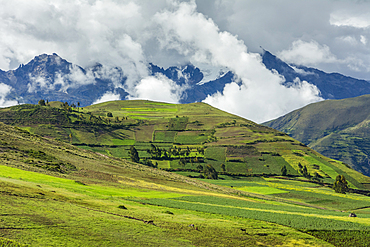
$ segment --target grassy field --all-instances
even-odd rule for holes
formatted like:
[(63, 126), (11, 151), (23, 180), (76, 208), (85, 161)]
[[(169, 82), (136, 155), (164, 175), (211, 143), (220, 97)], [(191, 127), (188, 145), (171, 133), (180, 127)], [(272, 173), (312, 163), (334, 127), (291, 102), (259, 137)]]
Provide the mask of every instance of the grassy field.
[[(370, 233), (370, 197), (352, 193), (342, 194), (334, 192), (328, 184), (333, 182), (337, 174), (344, 174), (352, 188), (364, 189), (369, 179), (339, 162), (328, 159), (287, 136), (276, 131), (220, 111), (205, 104), (176, 105), (144, 101), (129, 101), (125, 102), (109, 102), (68, 112), (61, 108), (52, 109), (54, 113), (66, 118), (61, 125), (43, 122), (46, 118), (37, 120), (27, 127), (21, 117), (25, 114), (47, 114), (49, 107), (27, 106), (4, 109), (1, 113), (18, 120), (19, 128), (0, 123), (0, 246), (230, 246), (367, 246), (366, 238)], [(211, 164), (219, 173), (219, 180), (189, 178), (204, 174), (196, 167)], [(127, 161), (131, 144), (137, 149), (142, 162), (150, 160), (159, 167), (155, 168)], [(307, 166), (309, 173), (319, 172), (322, 182), (299, 176), (298, 163)], [(132, 119), (129, 114), (145, 114), (143, 119)], [(161, 151), (161, 157), (156, 157), (148, 151), (153, 149)], [(281, 176), (281, 168), (285, 164), (289, 176)], [(113, 113), (113, 118), (106, 117), (108, 111)], [(352, 211), (358, 217), (347, 217)], [(167, 173), (165, 169), (178, 169)]]
[[(224, 201), (235, 200), (239, 203), (243, 203), (246, 195), (240, 197), (236, 190), (203, 182), (114, 158), (107, 157), (74, 147), (70, 145), (32, 135), (27, 132), (1, 124), (0, 135), (2, 153), (0, 171), (0, 203), (2, 211), (0, 215), (0, 239), (3, 246), (147, 246), (254, 246), (258, 244), (273, 246), (287, 244), (305, 244), (309, 246), (330, 246), (328, 243), (289, 227), (243, 217), (236, 217), (232, 214), (216, 213), (189, 208), (158, 205), (149, 205), (147, 201), (143, 204), (142, 200), (165, 200), (169, 203), (177, 200), (182, 202), (186, 198), (203, 198), (206, 202), (211, 198), (218, 198), (220, 207), (223, 207)], [(49, 170), (47, 158), (63, 164), (70, 164), (74, 169), (59, 171)], [(26, 148), (30, 146), (39, 154), (31, 163), (23, 161), (31, 157)], [(261, 199), (255, 198), (252, 203), (260, 205)]]

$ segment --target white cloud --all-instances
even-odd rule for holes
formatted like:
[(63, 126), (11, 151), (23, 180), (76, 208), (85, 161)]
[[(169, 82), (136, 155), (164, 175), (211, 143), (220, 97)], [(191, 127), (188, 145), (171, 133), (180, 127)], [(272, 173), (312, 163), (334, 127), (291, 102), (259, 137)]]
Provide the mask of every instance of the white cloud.
[(205, 102), (222, 109), (248, 118), (258, 122), (262, 122), (278, 116), (288, 111), (321, 99), (318, 95), (319, 92), (315, 86), (310, 85), (306, 82), (299, 83), (298, 86), (288, 88), (282, 85), (283, 79), (277, 74), (270, 71), (262, 64), (260, 54), (248, 53), (247, 48), (242, 41), (235, 36), (227, 32), (221, 32), (214, 22), (200, 13), (196, 12), (196, 6), (194, 2), (188, 3), (179, 3), (175, 4), (176, 11), (165, 11), (156, 15), (155, 19), (160, 25), (162, 29), (160, 41), (163, 47), (176, 50), (180, 53), (198, 62), (207, 63), (217, 66), (223, 66), (227, 67), (231, 70), (243, 81), (241, 86), (235, 83), (227, 84), (222, 93), (218, 93), (212, 96), (208, 96)]
[(103, 80), (107, 80), (112, 81), (113, 84), (115, 88), (124, 88), (123, 81), (125, 78), (124, 73), (121, 68), (117, 67), (110, 67), (102, 65), (98, 65), (100, 66), (94, 68), (94, 71), (92, 70), (93, 68), (89, 68), (88, 72), (92, 74), (95, 78)]
[(370, 12), (361, 14), (356, 13), (356, 15), (352, 15), (348, 13), (342, 11), (337, 13), (332, 13), (330, 16), (330, 24), (336, 26), (340, 26), (338, 27), (344, 26), (358, 28), (368, 28), (370, 25)]
[(300, 40), (295, 40), (292, 44), (289, 50), (284, 50), (278, 53), (279, 58), (280, 58), (284, 61), (291, 63), (302, 65), (316, 65), (322, 63), (333, 63), (338, 61), (336, 57), (331, 53), (330, 48), (326, 45), (321, 45), (317, 42), (313, 40), (307, 42)]
[(129, 83), (133, 83), (142, 77), (147, 76), (146, 58), (142, 50), (141, 43), (145, 42), (146, 38), (144, 30), (147, 24), (143, 17), (142, 8), (138, 2), (130, 1), (96, 0), (92, 1), (54, 0), (56, 1), (36, 0), (31, 2), (26, 0), (15, 0), (13, 1), (1, 1), (0, 20), (0, 31), (3, 35), (0, 41), (0, 68), (6, 70), (15, 68), (14, 61), (25, 64), (35, 56), (45, 53), (57, 53), (67, 60), (84, 67), (94, 64), (98, 62), (110, 67), (118, 66), (123, 68)]
[(0, 83), (0, 107), (7, 107), (15, 105), (16, 105), (19, 103), (15, 100), (8, 100), (7, 97), (10, 93), (12, 89), (12, 87), (3, 83)]
[(132, 95), (127, 98), (130, 99), (148, 99), (158, 101), (173, 103), (178, 103), (184, 91), (187, 87), (187, 85), (181, 86), (178, 85), (174, 82), (161, 74), (157, 74), (154, 76), (149, 76), (143, 79), (135, 86), (135, 90)]
[[(370, 34), (368, 11), (370, 7), (370, 1), (329, 1), (295, 0), (281, 1), (270, 0), (262, 1), (198, 0), (186, 1), (158, 0), (154, 1), (140, 0), (55, 0), (51, 1), (43, 0), (0, 0), (0, 31), (2, 35), (0, 42), (0, 68), (6, 70), (16, 68), (21, 63), (25, 64), (37, 55), (57, 53), (68, 61), (86, 68), (98, 62), (104, 65), (99, 70), (93, 72), (92, 76), (102, 79), (113, 78), (114, 87), (124, 87), (120, 84), (125, 77), (128, 81), (124, 88), (132, 97), (145, 96), (160, 100), (167, 99), (177, 103), (184, 89), (178, 89), (171, 83), (155, 76), (151, 77), (147, 69), (147, 63), (151, 62), (162, 67), (192, 63), (200, 66), (207, 65), (200, 70), (209, 71), (206, 78), (215, 78), (220, 68), (230, 68), (244, 83), (237, 91), (234, 84), (225, 89), (225, 95), (229, 95), (233, 92), (241, 97), (244, 92), (251, 98), (248, 107), (257, 109), (258, 98), (253, 101), (253, 92), (261, 97), (262, 109), (278, 108), (287, 110), (302, 106), (313, 99), (301, 92), (308, 92), (315, 97), (315, 90), (310, 90), (304, 87), (285, 89), (281, 86), (282, 79), (277, 75), (265, 69), (258, 54), (261, 46), (275, 54), (282, 55), (295, 63), (315, 67), (328, 72), (339, 72), (347, 75), (370, 79), (370, 50), (367, 40)], [(46, 77), (34, 78), (30, 85), (30, 90), (61, 88), (66, 91), (75, 85), (94, 83), (77, 72), (69, 78), (56, 74), (57, 81), (52, 86)], [(150, 81), (157, 85), (163, 85), (164, 90), (157, 92), (146, 91), (143, 85), (151, 87)], [(240, 105), (235, 107), (238, 114), (253, 119), (257, 111), (243, 115)], [(276, 90), (275, 94), (266, 89)], [(311, 18), (314, 11), (316, 18)], [(115, 67), (122, 67), (121, 71)], [(286, 107), (288, 101), (290, 106)]]
[(65, 74), (60, 71), (56, 71), (53, 76), (54, 77), (48, 78), (45, 77), (45, 73), (43, 72), (36, 76), (29, 74), (30, 83), (27, 85), (29, 93), (34, 93), (40, 91), (47, 91), (45, 92), (53, 91), (58, 89), (59, 91), (67, 93), (68, 88), (76, 88), (83, 85), (94, 84), (95, 82), (94, 74), (90, 70), (84, 73), (81, 68), (76, 65), (70, 65), (68, 74)]
[(105, 102), (112, 101), (121, 100), (120, 95), (113, 92), (105, 92), (103, 96), (102, 94), (102, 97), (93, 102), (93, 104), (97, 104)]
[(303, 69), (298, 68), (292, 65), (289, 66), (294, 69), (294, 71), (300, 74), (305, 75), (316, 75), (314, 72), (306, 71)]
[(339, 37), (337, 38), (353, 46), (357, 45), (358, 43), (357, 39), (355, 37), (351, 36), (347, 35), (349, 36), (345, 36)]
[(360, 38), (360, 42), (364, 45), (368, 44), (367, 43), (367, 38), (363, 35), (361, 35)]

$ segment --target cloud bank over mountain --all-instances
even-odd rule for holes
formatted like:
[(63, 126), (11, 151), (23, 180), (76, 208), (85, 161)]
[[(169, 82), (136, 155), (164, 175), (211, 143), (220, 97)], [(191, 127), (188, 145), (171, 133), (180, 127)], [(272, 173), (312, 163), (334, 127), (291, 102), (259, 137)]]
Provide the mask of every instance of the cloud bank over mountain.
[[(207, 97), (206, 102), (215, 106), (258, 122), (266, 121), (312, 102), (321, 100), (319, 89), (305, 81), (285, 83), (285, 79), (274, 71), (269, 70), (261, 63), (260, 45), (278, 54), (281, 58), (293, 63), (316, 66), (322, 66), (327, 69), (344, 68), (344, 72), (352, 71), (356, 75), (367, 76), (370, 61), (362, 54), (368, 54), (368, 30), (366, 14), (362, 5), (367, 3), (341, 3), (313, 1), (287, 1), (283, 3), (268, 1), (263, 4), (259, 1), (182, 1), (160, 0), (155, 2), (126, 0), (122, 1), (106, 0), (53, 1), (37, 0), (33, 1), (19, 0), (10, 1), (0, 0), (2, 7), (0, 11), (0, 30), (3, 34), (0, 43), (0, 69), (6, 70), (13, 69), (42, 53), (57, 53), (65, 59), (84, 68), (91, 68), (98, 63), (102, 65), (84, 74), (79, 73), (79, 67), (71, 68), (72, 73), (66, 78), (61, 76), (57, 82), (59, 90), (67, 90), (78, 85), (87, 85), (94, 82), (91, 78), (113, 78), (115, 88), (122, 88), (129, 93), (128, 99), (147, 99), (177, 103), (186, 87), (186, 83), (180, 86), (161, 74), (151, 74), (147, 67), (150, 62), (165, 67), (192, 63), (199, 66), (227, 69), (235, 73), (235, 81), (226, 85), (222, 91)], [(43, 77), (34, 78), (28, 90), (53, 90), (56, 85), (52, 85)], [(120, 99), (119, 94), (112, 91), (108, 91), (95, 102)], [(321, 6), (315, 18), (308, 21), (307, 9), (313, 9)], [(352, 54), (343, 53), (340, 48), (351, 43)], [(352, 19), (360, 10), (364, 18)], [(123, 86), (122, 78), (126, 79)], [(4, 93), (10, 93), (4, 89)]]

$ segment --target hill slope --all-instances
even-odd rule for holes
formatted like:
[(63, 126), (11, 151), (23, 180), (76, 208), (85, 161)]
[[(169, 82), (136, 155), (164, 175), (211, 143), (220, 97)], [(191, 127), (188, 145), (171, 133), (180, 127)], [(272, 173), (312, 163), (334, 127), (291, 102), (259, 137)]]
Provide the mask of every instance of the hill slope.
[(370, 172), (369, 160), (370, 148), (368, 144), (370, 139), (370, 131), (369, 127), (370, 115), (370, 108), (369, 110), (370, 99), (369, 95), (359, 97), (341, 100), (333, 100), (325, 101), (309, 105), (270, 122), (266, 123), (266, 125), (289, 134), (294, 138), (301, 141), (310, 147), (324, 155), (344, 162), (350, 165), (355, 169), (369, 176)]
[[(134, 146), (138, 154), (138, 160), (145, 165), (178, 172), (185, 175), (195, 177), (202, 176), (203, 170), (207, 165), (211, 165), (217, 172), (226, 176), (245, 176), (280, 175), (283, 166), (287, 167), (287, 174), (294, 176), (301, 176), (300, 165), (307, 168), (308, 173), (327, 183), (332, 183), (338, 174), (344, 174), (352, 186), (362, 189), (367, 188), (369, 178), (358, 173), (341, 163), (327, 158), (317, 153), (285, 134), (222, 111), (203, 103), (181, 105), (144, 101), (113, 101), (82, 108), (74, 109), (65, 105), (61, 108), (49, 106), (27, 105), (17, 106), (0, 110), (0, 120), (7, 124), (12, 124), (39, 135), (71, 143), (76, 146), (112, 157), (131, 159), (130, 146)], [(113, 117), (106, 117), (109, 113)], [(57, 106), (59, 103), (51, 103)]]
[[(195, 246), (254, 246), (261, 244), (268, 246), (288, 245), (331, 246), (366, 246), (370, 231), (369, 217), (370, 198), (356, 194), (339, 194), (322, 184), (298, 177), (252, 177), (220, 175), (223, 179), (219, 180), (201, 179), (197, 180), (75, 147), (70, 144), (31, 134), (27, 131), (0, 123), (0, 198), (1, 212), (0, 244), (17, 242), (31, 246), (141, 246), (146, 245)], [(60, 131), (68, 127), (73, 130), (73, 113), (46, 106), (25, 106), (5, 109), (29, 117), (43, 114), (44, 118), (32, 123), (32, 129), (41, 122), (50, 122), (53, 118), (46, 118), (46, 112), (53, 111), (55, 115), (60, 114)], [(329, 174), (335, 173), (335, 169), (330, 170), (330, 164), (340, 167), (344, 166), (312, 153), (301, 145), (297, 145), (294, 156), (320, 163), (320, 169)], [(130, 119), (125, 128), (139, 128), (143, 131), (150, 121)], [(139, 104), (164, 109), (178, 106), (149, 102), (129, 102), (139, 110)], [(101, 111), (102, 107), (112, 110), (116, 107), (122, 107), (121, 102), (110, 102), (88, 110)], [(352, 185), (368, 182), (366, 178), (347, 168), (345, 172), (360, 180), (353, 180)], [(183, 121), (173, 122), (170, 117), (167, 122), (172, 129), (184, 128)], [(203, 104), (201, 110), (210, 115), (215, 114), (219, 111)], [(206, 158), (208, 148), (218, 148), (215, 139), (205, 149)], [(358, 218), (348, 218), (348, 212), (356, 212)], [(208, 124), (213, 127), (212, 121), (206, 123), (203, 118), (203, 128)], [(196, 109), (180, 106), (187, 110), (194, 113)], [(230, 128), (235, 136), (237, 126)], [(268, 135), (267, 130), (278, 132), (260, 126)], [(235, 125), (243, 120), (237, 117)], [(12, 113), (6, 112), (9, 121)], [(249, 122), (255, 129), (259, 126)], [(62, 121), (64, 115), (69, 121)], [(113, 123), (104, 126), (112, 128)], [(224, 131), (228, 128), (218, 128)]]

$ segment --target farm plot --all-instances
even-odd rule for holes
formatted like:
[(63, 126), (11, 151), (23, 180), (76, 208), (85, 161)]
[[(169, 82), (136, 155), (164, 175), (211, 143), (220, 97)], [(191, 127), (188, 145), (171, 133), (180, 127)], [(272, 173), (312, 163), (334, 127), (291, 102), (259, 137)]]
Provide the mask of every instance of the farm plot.
[(247, 185), (249, 186), (239, 187), (236, 189), (240, 190), (253, 193), (261, 194), (265, 195), (278, 194), (285, 193), (289, 193), (289, 191), (279, 189), (267, 186), (253, 186)]
[[(323, 160), (318, 157), (314, 158), (312, 155), (306, 158), (312, 158), (323, 165), (327, 167), (323, 169), (325, 169), (329, 170), (330, 169), (334, 170), (338, 175), (339, 173), (345, 176), (348, 182), (351, 187), (363, 188), (362, 184), (352, 177), (345, 171), (343, 169), (341, 170), (337, 167), (329, 162), (327, 162)], [(332, 173), (331, 174), (327, 174), (332, 178), (335, 179), (336, 175)], [(349, 168), (348, 170), (350, 170)]]
[(113, 144), (114, 145), (125, 146), (130, 145), (130, 146), (135, 144), (135, 140), (131, 139), (111, 139), (111, 141)]
[(234, 187), (254, 186), (259, 186), (261, 185), (257, 182), (265, 182), (264, 178), (262, 177), (250, 177), (236, 178), (238, 179), (229, 176), (225, 176), (224, 180), (203, 180), (209, 183), (210, 183), (223, 186)]
[(182, 132), (178, 132), (178, 133), (175, 139), (175, 142), (178, 143), (186, 145), (187, 144), (200, 144), (204, 142), (208, 139), (208, 134), (203, 131), (184, 131)]
[(226, 171), (231, 173), (250, 174), (254, 173), (255, 172), (251, 170), (251, 166), (247, 165), (246, 163), (240, 162), (227, 162), (225, 163), (226, 167)]
[(318, 189), (312, 189), (312, 191), (291, 191), (287, 194), (280, 194), (276, 195), (277, 197), (284, 198), (291, 200), (301, 201), (310, 204), (320, 206), (327, 208), (337, 209), (346, 211), (364, 207), (370, 207), (370, 201), (362, 200), (354, 199), (356, 198), (338, 196), (334, 194), (325, 193), (327, 194), (318, 193)]
[(177, 131), (163, 131), (157, 130), (154, 132), (154, 136), (153, 141), (156, 142), (166, 142), (171, 143), (175, 142), (175, 138), (177, 134)]
[(359, 215), (360, 219), (349, 218), (347, 213), (338, 212), (298, 206), (274, 203), (262, 203), (233, 199), (204, 196), (188, 196), (184, 197), (171, 199), (154, 199), (140, 200), (141, 202), (168, 207), (187, 209), (210, 213), (249, 218), (271, 222), (300, 229), (325, 230), (370, 230), (370, 216), (366, 215)]
[(177, 131), (185, 130), (188, 122), (188, 117), (175, 117), (177, 118), (172, 118), (169, 120), (168, 129), (168, 130)]
[(130, 156), (129, 151), (129, 146), (122, 146), (120, 147), (110, 148), (106, 148), (107, 153), (115, 157), (123, 158), (127, 158), (127, 160)]
[(205, 151), (205, 158), (209, 159), (210, 160), (215, 160), (219, 161), (224, 162), (226, 158), (226, 147), (208, 147)]
[(148, 125), (144, 126), (140, 126), (140, 129), (136, 130), (135, 131), (135, 140), (141, 142), (148, 142), (152, 141), (153, 132), (155, 128), (155, 125)]

